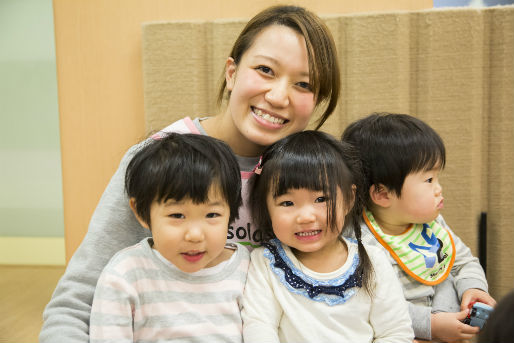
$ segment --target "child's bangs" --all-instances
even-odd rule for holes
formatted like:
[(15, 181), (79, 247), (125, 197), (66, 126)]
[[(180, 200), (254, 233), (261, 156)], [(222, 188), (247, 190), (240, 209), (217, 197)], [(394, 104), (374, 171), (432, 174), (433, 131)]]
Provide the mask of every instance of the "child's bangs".
[(305, 156), (288, 156), (274, 161), (277, 165), (271, 168), (274, 172), (271, 178), (271, 187), (273, 198), (287, 193), (290, 189), (300, 189), (304, 188), (314, 191), (328, 192), (327, 186), (329, 182), (327, 175), (327, 166), (318, 159), (314, 158), (305, 158)]
[(179, 170), (171, 170), (167, 173), (163, 175), (163, 180), (157, 181), (156, 185), (164, 185), (157, 192), (157, 201), (162, 202), (171, 199), (179, 201), (183, 199), (191, 199), (196, 204), (205, 203), (209, 201), (209, 195), (212, 195), (211, 190), (222, 196), (225, 200), (226, 197), (220, 185), (219, 175), (215, 172), (206, 168), (187, 168), (187, 164), (177, 164), (177, 167), (172, 169), (181, 169)]
[(445, 147), (441, 144), (436, 144), (439, 142), (430, 142), (432, 143), (420, 147), (419, 151), (415, 152), (416, 151), (411, 152), (412, 154), (412, 170), (410, 171), (427, 171), (435, 169), (444, 169), (445, 163)]

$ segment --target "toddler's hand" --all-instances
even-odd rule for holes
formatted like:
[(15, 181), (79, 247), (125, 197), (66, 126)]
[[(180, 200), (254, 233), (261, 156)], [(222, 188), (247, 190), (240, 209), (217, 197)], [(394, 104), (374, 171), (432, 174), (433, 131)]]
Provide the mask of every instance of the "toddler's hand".
[(453, 313), (446, 313), (442, 312), (431, 315), (431, 321), (432, 339), (450, 343), (457, 342), (462, 342), (462, 340), (470, 340), (473, 336), (479, 332), (479, 328), (467, 325), (462, 322), (466, 317), (468, 313), (468, 309), (462, 310), (464, 311)]
[(473, 302), (480, 302), (489, 305), (493, 307), (496, 305), (496, 302), (488, 293), (478, 289), (467, 289), (463, 294), (461, 304), (461, 310), (464, 310), (469, 308), (469, 304)]

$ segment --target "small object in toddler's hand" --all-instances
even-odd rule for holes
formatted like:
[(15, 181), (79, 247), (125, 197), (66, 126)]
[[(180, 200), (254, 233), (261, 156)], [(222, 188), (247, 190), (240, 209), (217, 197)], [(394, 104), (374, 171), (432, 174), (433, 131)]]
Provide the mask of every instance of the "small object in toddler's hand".
[(494, 309), (490, 306), (479, 302), (475, 302), (470, 304), (470, 310), (467, 317), (465, 318), (463, 322), (468, 325), (478, 327), (482, 329), (490, 314)]

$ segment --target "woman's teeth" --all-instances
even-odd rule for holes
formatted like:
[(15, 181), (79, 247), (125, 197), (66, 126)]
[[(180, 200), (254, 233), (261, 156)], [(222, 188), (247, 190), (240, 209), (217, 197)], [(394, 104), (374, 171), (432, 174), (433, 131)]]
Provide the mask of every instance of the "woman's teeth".
[(286, 120), (282, 119), (275, 117), (272, 116), (267, 113), (262, 114), (264, 113), (260, 110), (255, 108), (253, 108), (253, 112), (258, 116), (263, 119), (271, 123), (276, 124), (283, 124), (285, 121)]

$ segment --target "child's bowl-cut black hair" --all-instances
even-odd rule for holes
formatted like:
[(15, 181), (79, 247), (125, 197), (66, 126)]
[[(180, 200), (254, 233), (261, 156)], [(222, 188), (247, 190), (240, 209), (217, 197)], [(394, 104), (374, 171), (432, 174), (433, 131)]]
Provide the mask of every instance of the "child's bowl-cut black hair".
[[(354, 233), (358, 243), (360, 262), (359, 269), (365, 289), (371, 294), (372, 290), (370, 279), (373, 273), (371, 263), (362, 243), (360, 225), (363, 206), (359, 193), (354, 190), (362, 186), (361, 167), (357, 152), (348, 144), (339, 141), (326, 133), (318, 131), (302, 131), (283, 138), (266, 149), (262, 156), (260, 164), (261, 170), (259, 175), (254, 175), (251, 180), (250, 205), (253, 221), (262, 233), (261, 240), (265, 242), (275, 237), (266, 201), (268, 194), (275, 198), (293, 189), (306, 189), (323, 192), (327, 199), (327, 226), (334, 230), (341, 230), (348, 234)], [(343, 228), (336, 228), (336, 211), (346, 211), (346, 215)], [(345, 208), (337, 208), (337, 193), (338, 187), (341, 191)]]
[(150, 208), (154, 201), (161, 203), (171, 199), (179, 201), (184, 198), (189, 199), (198, 204), (208, 201), (209, 192), (213, 186), (217, 188), (224, 200), (228, 203), (230, 210), (229, 222), (233, 222), (238, 216), (238, 210), (242, 203), (240, 170), (236, 159), (232, 151), (227, 144), (217, 139), (203, 135), (170, 133), (158, 138), (152, 138), (143, 143), (143, 147), (135, 153), (127, 168), (125, 176), (125, 188), (129, 198), (134, 198), (136, 211), (139, 217), (150, 226)]
[(446, 160), (445, 147), (442, 139), (428, 124), (412, 116), (404, 114), (380, 113), (374, 113), (366, 117), (356, 121), (349, 125), (342, 134), (342, 140), (354, 146), (359, 152), (363, 167), (365, 187), (363, 197), (369, 207), (370, 203), (369, 189), (373, 185), (378, 188), (382, 184), (399, 197), (406, 177), (411, 173), (430, 170), (434, 168), (444, 169)]

